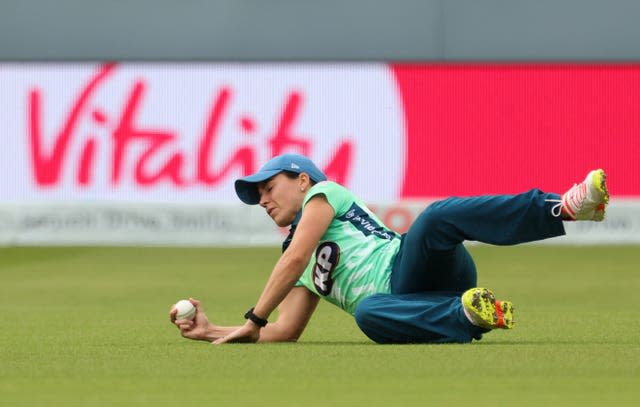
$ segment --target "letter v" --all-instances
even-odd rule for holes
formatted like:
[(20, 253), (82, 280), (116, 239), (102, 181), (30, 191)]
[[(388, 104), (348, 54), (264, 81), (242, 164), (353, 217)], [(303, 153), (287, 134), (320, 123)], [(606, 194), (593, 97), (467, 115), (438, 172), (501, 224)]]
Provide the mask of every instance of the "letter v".
[(33, 170), (37, 184), (44, 186), (57, 183), (69, 143), (82, 112), (86, 105), (88, 100), (98, 85), (108, 77), (114, 70), (116, 66), (113, 62), (103, 65), (91, 81), (86, 86), (74, 104), (61, 131), (57, 136), (50, 154), (44, 153), (41, 124), (41, 102), (40, 91), (36, 89), (30, 92), (29, 116), (31, 151)]

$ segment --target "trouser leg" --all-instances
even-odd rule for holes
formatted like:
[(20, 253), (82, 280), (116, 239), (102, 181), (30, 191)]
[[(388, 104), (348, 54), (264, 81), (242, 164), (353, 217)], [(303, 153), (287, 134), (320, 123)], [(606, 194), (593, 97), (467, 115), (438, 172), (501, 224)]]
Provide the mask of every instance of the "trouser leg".
[(400, 295), (388, 294), (377, 294), (360, 301), (355, 313), (356, 322), (362, 331), (371, 339), (376, 342), (385, 344), (394, 343), (467, 343), (475, 339), (480, 339), (483, 333), (488, 331), (471, 324), (463, 313), (461, 302), (457, 293), (441, 292), (426, 292)]
[(509, 245), (540, 240), (565, 234), (561, 217), (553, 215), (552, 209), (559, 197), (557, 194), (548, 194), (536, 189), (524, 193), (515, 195), (498, 195), (463, 198), (451, 198), (433, 203), (417, 218), (418, 228), (428, 248), (434, 250), (447, 250), (466, 240), (477, 241), (497, 245)]
[(463, 291), (476, 285), (476, 268), (469, 254), (462, 244), (466, 240), (470, 240), (499, 245), (509, 245), (540, 240), (565, 234), (561, 218), (553, 215), (552, 208), (560, 196), (535, 189), (525, 193), (514, 195), (483, 196), (467, 198), (451, 198), (433, 203), (419, 215), (403, 238), (402, 245), (394, 264), (391, 280), (392, 292), (398, 294), (427, 291)]

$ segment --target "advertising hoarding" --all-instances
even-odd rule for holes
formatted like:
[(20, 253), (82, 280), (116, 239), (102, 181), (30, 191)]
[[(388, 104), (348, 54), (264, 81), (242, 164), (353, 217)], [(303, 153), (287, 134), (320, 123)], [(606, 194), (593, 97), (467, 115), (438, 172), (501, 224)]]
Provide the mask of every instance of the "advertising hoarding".
[[(114, 63), (0, 64), (0, 172), (0, 202), (4, 243), (86, 242), (88, 232), (93, 243), (115, 243), (103, 232), (115, 226), (116, 239), (120, 228), (143, 228), (154, 223), (172, 225), (162, 232), (175, 237), (175, 243), (215, 243), (220, 225), (180, 237), (170, 208), (215, 208), (234, 217), (233, 210), (260, 212), (259, 208), (230, 209), (240, 204), (232, 188), (235, 178), (251, 173), (273, 156), (289, 151), (309, 155), (333, 180), (343, 184), (374, 206), (396, 209), (391, 222), (405, 224), (406, 215), (441, 197), (521, 192), (534, 187), (560, 193), (579, 180), (592, 168), (601, 167), (608, 171), (612, 202), (609, 221), (615, 220), (618, 202), (625, 205), (624, 242), (637, 234), (633, 208), (640, 195), (640, 175), (636, 164), (640, 151), (640, 65), (461, 64), (291, 63), (208, 64), (204, 63)], [(52, 214), (75, 213), (89, 208), (100, 215), (94, 222), (52, 219)], [(130, 233), (124, 243), (149, 242), (172, 243), (172, 237), (157, 238), (158, 233)], [(251, 225), (229, 227), (224, 242), (242, 242)], [(133, 213), (144, 206), (166, 221), (140, 221)], [(228, 233), (238, 233), (238, 240), (229, 239)], [(265, 237), (274, 228), (265, 225)], [(599, 233), (596, 226), (585, 233)], [(245, 220), (257, 217), (240, 215)]]

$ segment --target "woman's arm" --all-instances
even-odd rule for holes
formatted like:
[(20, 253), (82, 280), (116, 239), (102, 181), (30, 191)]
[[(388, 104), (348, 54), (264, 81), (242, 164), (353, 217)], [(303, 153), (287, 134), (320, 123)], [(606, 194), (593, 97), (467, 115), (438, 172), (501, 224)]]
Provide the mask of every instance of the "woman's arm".
[[(267, 342), (296, 341), (300, 337), (317, 306), (319, 297), (304, 287), (294, 287), (278, 307), (279, 315), (277, 321), (269, 324), (261, 330), (259, 342)], [(231, 333), (240, 328), (240, 326), (218, 326), (210, 323), (205, 314), (199, 301), (191, 299), (197, 310), (196, 316), (193, 321), (189, 320), (175, 320), (175, 309), (170, 310), (170, 320), (180, 329), (182, 336), (190, 339), (201, 340), (212, 342)]]
[(260, 331), (260, 335), (259, 342), (297, 341), (302, 334), (316, 308), (320, 298), (305, 287), (294, 287), (285, 298), (278, 307), (278, 318), (274, 323), (270, 323)]
[[(334, 210), (323, 195), (318, 195), (309, 200), (306, 205), (290, 245), (277, 262), (254, 309), (254, 314), (266, 320), (271, 313), (284, 299), (292, 289), (296, 281), (300, 278), (321, 238), (326, 231), (334, 216)], [(248, 319), (244, 326), (213, 342), (218, 344), (232, 341), (257, 342), (260, 336), (260, 327)]]

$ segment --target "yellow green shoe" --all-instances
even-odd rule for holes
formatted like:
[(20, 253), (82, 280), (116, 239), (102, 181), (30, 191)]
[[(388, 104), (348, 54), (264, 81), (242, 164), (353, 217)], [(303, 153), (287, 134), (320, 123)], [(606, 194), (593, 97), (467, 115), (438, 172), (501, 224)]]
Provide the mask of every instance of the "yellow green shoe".
[(508, 301), (501, 301), (496, 299), (494, 293), (488, 289), (476, 287), (468, 290), (463, 294), (461, 298), (465, 313), (472, 321), (476, 325), (488, 329), (512, 329), (514, 325), (513, 314), (514, 309), (512, 303)]
[(609, 201), (609, 194), (606, 181), (606, 173), (601, 169), (590, 171), (584, 181), (579, 184), (576, 184), (561, 196), (562, 210), (568, 219), (573, 220), (586, 220), (601, 221), (605, 218), (606, 206)]

